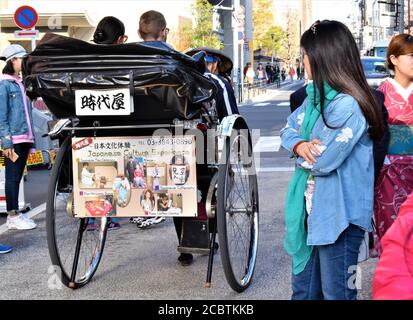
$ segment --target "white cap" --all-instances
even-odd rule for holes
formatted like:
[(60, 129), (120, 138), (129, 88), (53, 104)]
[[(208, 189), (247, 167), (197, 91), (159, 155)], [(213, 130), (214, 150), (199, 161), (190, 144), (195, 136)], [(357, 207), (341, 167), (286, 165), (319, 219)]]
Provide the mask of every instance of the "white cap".
[(27, 54), (26, 50), (20, 45), (18, 44), (13, 44), (6, 47), (3, 52), (1, 58), (7, 62), (8, 61), (13, 58), (22, 58), (28, 55)]

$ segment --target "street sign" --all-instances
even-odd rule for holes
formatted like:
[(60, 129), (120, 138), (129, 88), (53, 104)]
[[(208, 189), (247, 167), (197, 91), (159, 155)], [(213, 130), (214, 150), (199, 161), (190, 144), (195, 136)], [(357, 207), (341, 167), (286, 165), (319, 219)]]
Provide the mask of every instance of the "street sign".
[(14, 32), (14, 37), (17, 38), (28, 38), (32, 39), (33, 38), (37, 39), (39, 36), (39, 31), (37, 30), (18, 30)]
[(38, 20), (38, 15), (36, 11), (36, 10), (29, 6), (20, 6), (15, 12), (14, 16), (14, 20), (17, 26), (25, 30), (33, 28), (36, 24)]
[(237, 28), (239, 32), (244, 32), (245, 30), (245, 7), (241, 5), (240, 7), (239, 5), (237, 12), (236, 11)]
[(239, 17), (241, 16), (245, 17), (245, 7), (242, 5), (241, 4), (238, 8), (237, 12), (237, 16)]

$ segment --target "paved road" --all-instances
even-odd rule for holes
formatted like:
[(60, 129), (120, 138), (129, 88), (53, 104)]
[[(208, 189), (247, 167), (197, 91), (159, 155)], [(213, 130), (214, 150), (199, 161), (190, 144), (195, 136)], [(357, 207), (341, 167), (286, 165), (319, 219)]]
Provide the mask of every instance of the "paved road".
[[(184, 299), (289, 299), (291, 294), (291, 261), (282, 248), (284, 232), (284, 215), (283, 211), (287, 184), (292, 174), (293, 161), (288, 158), (288, 153), (282, 150), (277, 151), (280, 143), (274, 137), (278, 135), (289, 113), (288, 98), (291, 91), (283, 91), (274, 92), (269, 101), (263, 101), (240, 107), (241, 113), (247, 118), (251, 128), (261, 130), (261, 137), (255, 137), (256, 148), (267, 151), (259, 153), (261, 166), (259, 176), (260, 204), (260, 236), (256, 270), (252, 285), (242, 294), (232, 292), (225, 279), (219, 253), (216, 257), (211, 288), (204, 288), (207, 265), (207, 256), (195, 256), (194, 264), (186, 268), (177, 264), (176, 237), (172, 221), (168, 221), (151, 229), (139, 230), (125, 220), (121, 221), (122, 228), (108, 233), (108, 238), (102, 262), (93, 280), (84, 288), (74, 291), (65, 288), (59, 289), (50, 289), (48, 284), (50, 279), (49, 269), (50, 263), (46, 241), (45, 214), (41, 213), (34, 218), (39, 226), (36, 230), (20, 232), (10, 231), (0, 234), (0, 242), (8, 242), (16, 248), (13, 253), (0, 256), (0, 299)], [(370, 299), (372, 274), (376, 261), (370, 260), (362, 264), (360, 299)], [(41, 200), (41, 191), (45, 192), (48, 171), (29, 172), (29, 181), (39, 181), (31, 192), (39, 192), (32, 201)], [(293, 91), (299, 84), (289, 87)]]

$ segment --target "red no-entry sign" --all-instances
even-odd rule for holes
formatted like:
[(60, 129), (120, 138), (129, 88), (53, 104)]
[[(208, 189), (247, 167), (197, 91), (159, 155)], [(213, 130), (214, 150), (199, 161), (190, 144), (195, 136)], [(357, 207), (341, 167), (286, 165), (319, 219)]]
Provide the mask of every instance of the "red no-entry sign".
[(38, 21), (38, 15), (35, 9), (29, 6), (21, 6), (15, 11), (14, 18), (16, 25), (22, 29), (30, 29), (34, 27)]

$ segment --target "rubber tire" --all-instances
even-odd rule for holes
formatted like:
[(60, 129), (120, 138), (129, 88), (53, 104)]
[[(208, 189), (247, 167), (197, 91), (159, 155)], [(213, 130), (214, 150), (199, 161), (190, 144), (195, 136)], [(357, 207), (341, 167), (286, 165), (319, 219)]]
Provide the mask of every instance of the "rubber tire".
[[(255, 268), (255, 262), (252, 268), (252, 275), (249, 282), (243, 285), (237, 280), (232, 268), (228, 246), (226, 217), (226, 212), (225, 185), (229, 154), (231, 145), (230, 144), (230, 138), (228, 137), (225, 142), (226, 154), (227, 158), (225, 164), (219, 164), (218, 176), (217, 205), (217, 220), (218, 236), (220, 247), (221, 259), (225, 275), (228, 283), (233, 290), (240, 293), (248, 288), (252, 281)], [(255, 173), (255, 186), (257, 202), (256, 207), (257, 214), (259, 212), (258, 203), (258, 190), (257, 177)], [(252, 147), (250, 139), (249, 140), (249, 147)], [(250, 248), (254, 244), (250, 243)], [(258, 241), (258, 234), (257, 236), (257, 243)]]
[(55, 236), (55, 226), (54, 203), (57, 185), (61, 167), (67, 156), (70, 156), (71, 138), (67, 137), (62, 144), (56, 158), (55, 164), (53, 165), (49, 182), (47, 203), (46, 204), (46, 224), (47, 238), (49, 253), (53, 266), (58, 266), (61, 270), (60, 274), (61, 274), (60, 280), (66, 287), (70, 287), (72, 289), (77, 289), (84, 286), (91, 280), (99, 265), (104, 249), (106, 239), (107, 227), (105, 228), (102, 240), (100, 255), (99, 259), (96, 264), (94, 270), (90, 273), (89, 277), (85, 278), (83, 282), (75, 282), (73, 286), (69, 286), (70, 282), (70, 277), (71, 269), (68, 273), (64, 268), (61, 263)]

